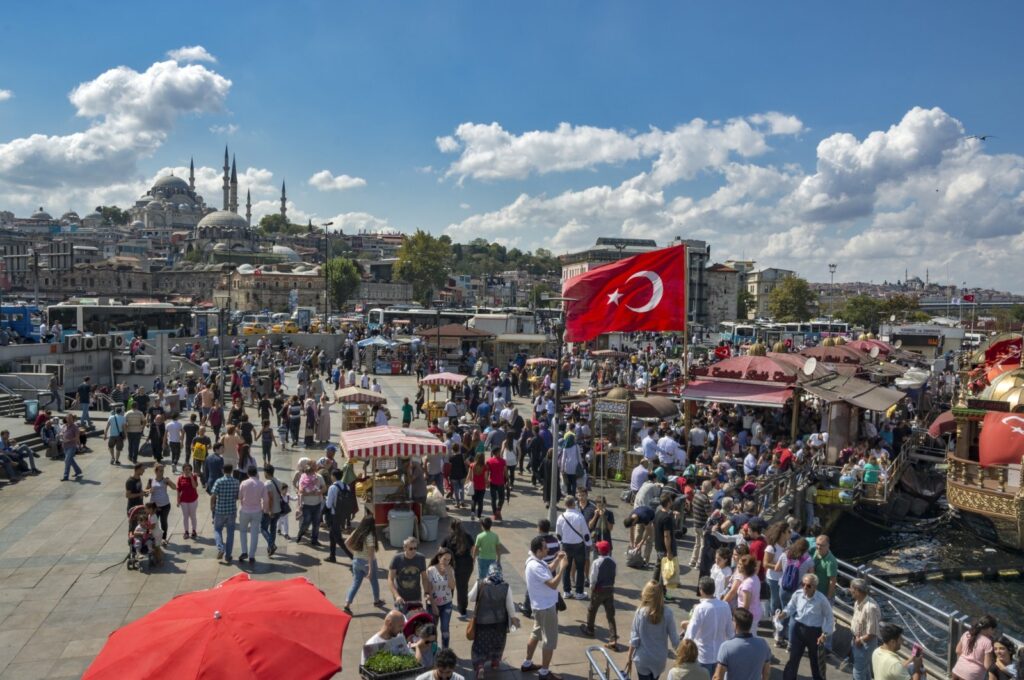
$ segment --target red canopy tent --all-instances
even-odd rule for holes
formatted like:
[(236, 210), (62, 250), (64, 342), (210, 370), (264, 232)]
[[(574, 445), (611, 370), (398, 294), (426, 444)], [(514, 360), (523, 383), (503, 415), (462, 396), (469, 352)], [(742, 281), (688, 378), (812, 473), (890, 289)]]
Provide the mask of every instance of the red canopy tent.
[(947, 410), (939, 415), (930, 425), (928, 429), (928, 434), (933, 438), (937, 438), (944, 434), (953, 433), (956, 429), (956, 423), (952, 411)]

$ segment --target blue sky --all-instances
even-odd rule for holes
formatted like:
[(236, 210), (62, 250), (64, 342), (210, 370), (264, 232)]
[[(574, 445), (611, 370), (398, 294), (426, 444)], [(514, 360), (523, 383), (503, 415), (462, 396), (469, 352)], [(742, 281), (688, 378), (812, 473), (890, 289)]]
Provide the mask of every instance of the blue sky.
[[(50, 5), (19, 3), (5, 9), (0, 105), (0, 207), (22, 215), (39, 204), (56, 214), (109, 202), (127, 205), (162, 172), (187, 165), (190, 155), (209, 170), (200, 184), (215, 188), (224, 144), (230, 144), (258, 201), (257, 213), (272, 211), (281, 180), (286, 178), (294, 217), (333, 221), (347, 230), (423, 228), (464, 241), (477, 236), (527, 248), (575, 249), (602, 235), (705, 238), (715, 260), (744, 256), (824, 281), (827, 261), (839, 260), (839, 280), (901, 278), (905, 267), (936, 277), (1021, 291), (1024, 279), (1008, 272), (1024, 253), (1024, 138), (1017, 122), (1022, 102), (1021, 5), (1013, 3), (510, 3), (177, 3), (158, 6), (124, 3)], [(169, 59), (168, 51), (200, 45), (214, 60)], [(325, 169), (334, 183), (310, 184)], [(206, 199), (219, 205), (219, 191), (207, 189)], [(984, 143), (971, 134), (997, 135)]]

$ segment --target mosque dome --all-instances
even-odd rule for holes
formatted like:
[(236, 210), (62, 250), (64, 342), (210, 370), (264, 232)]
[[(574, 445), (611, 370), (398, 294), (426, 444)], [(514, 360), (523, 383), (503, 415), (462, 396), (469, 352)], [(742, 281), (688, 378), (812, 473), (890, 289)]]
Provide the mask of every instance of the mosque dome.
[(244, 218), (236, 213), (230, 211), (220, 210), (211, 213), (202, 218), (197, 225), (197, 229), (212, 228), (248, 229), (248, 224)]
[(1011, 410), (1015, 409), (1017, 406), (1024, 405), (1024, 369), (1017, 369), (1005, 372), (991, 380), (991, 384), (981, 393), (980, 399), (1007, 402)]
[(136, 220), (131, 223), (130, 226), (131, 229), (143, 229), (145, 226), (144, 222), (140, 220)]
[(105, 219), (101, 213), (95, 211), (86, 215), (84, 219), (95, 220), (103, 220)]
[(213, 248), (214, 251), (219, 252), (223, 252), (229, 249), (227, 243), (217, 243)]
[(68, 211), (62, 215), (62, 221), (76, 222), (81, 219), (77, 212), (73, 211)]
[(31, 215), (31, 219), (42, 220), (53, 220), (52, 216), (41, 208), (37, 211)]
[(280, 245), (274, 245), (272, 248), (272, 254), (281, 256), (286, 260), (292, 262), (298, 262), (302, 260), (296, 251), (289, 247)]
[(163, 204), (157, 199), (152, 199), (146, 206), (146, 210), (163, 210)]
[(158, 178), (151, 189), (151, 194), (161, 189), (168, 194), (185, 193), (189, 192), (189, 186), (187, 182), (181, 178), (172, 175)]

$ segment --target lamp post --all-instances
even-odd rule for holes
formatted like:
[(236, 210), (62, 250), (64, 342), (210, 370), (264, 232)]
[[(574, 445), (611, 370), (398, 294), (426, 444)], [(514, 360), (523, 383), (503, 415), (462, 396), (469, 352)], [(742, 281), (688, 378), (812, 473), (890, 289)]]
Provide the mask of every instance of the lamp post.
[(829, 333), (832, 330), (831, 326), (834, 316), (833, 300), (834, 292), (834, 276), (837, 269), (837, 264), (829, 262), (828, 267), (830, 274), (829, 303)]
[(323, 268), (324, 290), (324, 306), (323, 321), (321, 329), (322, 333), (327, 327), (328, 323), (328, 269), (327, 265), (330, 258), (328, 229), (334, 222), (327, 222), (322, 225), (324, 232), (324, 259)]
[(436, 372), (441, 372), (441, 339), (440, 330), (441, 324), (440, 309), (441, 299), (435, 299), (431, 301), (435, 309), (436, 331), (436, 345), (435, 366)]
[(553, 324), (553, 328), (556, 340), (555, 402), (555, 412), (552, 422), (552, 433), (554, 454), (552, 458), (549, 483), (550, 500), (549, 507), (549, 520), (554, 527), (557, 518), (557, 511), (558, 491), (560, 482), (558, 472), (559, 434), (559, 428), (558, 424), (561, 417), (562, 352), (564, 341), (564, 310), (563, 303), (573, 301), (577, 299), (558, 296), (542, 296), (542, 300), (550, 302), (558, 302), (560, 314)]

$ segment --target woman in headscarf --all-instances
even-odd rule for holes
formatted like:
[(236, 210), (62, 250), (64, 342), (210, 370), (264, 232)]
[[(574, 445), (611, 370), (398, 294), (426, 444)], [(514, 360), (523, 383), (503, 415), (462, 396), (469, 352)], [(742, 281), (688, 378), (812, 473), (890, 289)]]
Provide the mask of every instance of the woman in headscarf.
[(314, 439), (316, 435), (318, 419), (317, 416), (317, 405), (315, 399), (311, 396), (306, 398), (303, 407), (305, 418), (304, 445), (308, 448), (314, 447)]
[(330, 399), (326, 392), (320, 397), (319, 409), (317, 415), (316, 439), (322, 446), (331, 440), (331, 424)]
[(485, 579), (478, 580), (469, 594), (469, 599), (474, 608), (475, 632), (471, 653), (476, 680), (483, 679), (485, 663), (490, 662), (491, 668), (497, 668), (504, 653), (509, 625), (519, 627), (519, 620), (515, 615), (514, 601), (509, 585), (503, 581), (502, 571), (499, 564), (492, 563)]

